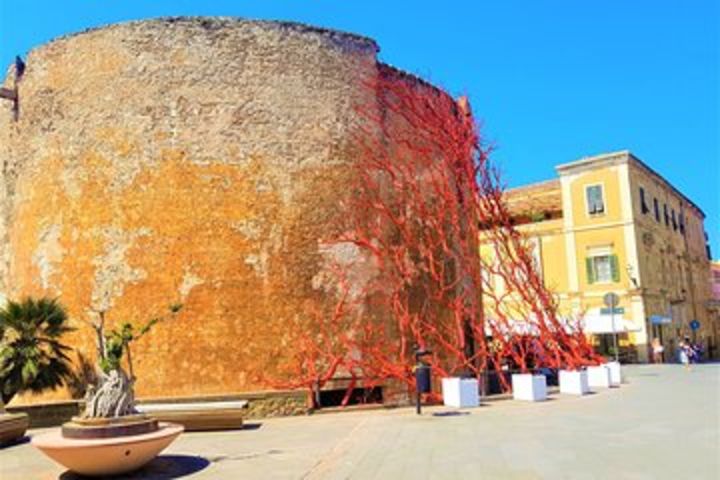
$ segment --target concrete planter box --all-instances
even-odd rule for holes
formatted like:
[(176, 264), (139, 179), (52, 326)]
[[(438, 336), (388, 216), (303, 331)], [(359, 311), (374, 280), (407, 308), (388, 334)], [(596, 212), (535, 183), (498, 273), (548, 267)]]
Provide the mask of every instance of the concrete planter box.
[(611, 383), (610, 380), (610, 371), (604, 364), (599, 366), (592, 366), (587, 368), (587, 373), (589, 385), (592, 388), (609, 388)]
[(512, 380), (513, 398), (517, 400), (532, 401), (543, 401), (547, 399), (547, 391), (546, 378), (544, 375), (522, 374), (512, 374)]
[(610, 374), (610, 385), (614, 387), (619, 387), (622, 381), (621, 366), (619, 362), (612, 361), (614, 362), (608, 362), (603, 365), (609, 370)]
[(559, 373), (559, 379), (560, 393), (576, 395), (584, 395), (589, 393), (589, 388), (588, 375), (586, 371), (577, 371), (561, 370)]
[(442, 387), (443, 401), (445, 406), (460, 408), (478, 407), (480, 403), (479, 388), (477, 379), (467, 378), (451, 377), (442, 379)]

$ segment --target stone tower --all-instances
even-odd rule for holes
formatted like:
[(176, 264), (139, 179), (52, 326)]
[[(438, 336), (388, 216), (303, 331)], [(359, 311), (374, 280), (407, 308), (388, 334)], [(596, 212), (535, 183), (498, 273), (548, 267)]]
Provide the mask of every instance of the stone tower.
[(5, 296), (46, 295), (59, 297), (78, 326), (68, 343), (92, 358), (94, 336), (76, 320), (103, 309), (111, 321), (148, 319), (163, 312), (169, 303), (182, 302), (185, 308), (177, 318), (157, 328), (134, 349), (138, 396), (165, 396), (228, 393), (263, 388), (248, 373), (268, 362), (266, 345), (282, 342), (283, 323), (299, 313), (305, 301), (322, 291), (322, 273), (329, 256), (354, 254), (324, 250), (320, 243), (330, 233), (352, 176), (352, 132), (358, 104), (371, 105), (375, 100), (364, 83), (382, 70), (376, 59), (378, 46), (368, 38), (296, 24), (223, 18), (169, 18), (118, 24), (60, 38), (30, 52), (19, 89), (20, 111), (16, 121), (9, 105), (0, 105), (0, 160), (3, 166), (0, 189), (0, 279)]

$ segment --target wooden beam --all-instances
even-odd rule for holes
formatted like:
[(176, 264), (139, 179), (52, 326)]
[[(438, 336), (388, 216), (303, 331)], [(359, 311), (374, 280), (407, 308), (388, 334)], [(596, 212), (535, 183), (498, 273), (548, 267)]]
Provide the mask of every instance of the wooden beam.
[(11, 100), (17, 100), (17, 89), (0, 88), (0, 98), (3, 98)]

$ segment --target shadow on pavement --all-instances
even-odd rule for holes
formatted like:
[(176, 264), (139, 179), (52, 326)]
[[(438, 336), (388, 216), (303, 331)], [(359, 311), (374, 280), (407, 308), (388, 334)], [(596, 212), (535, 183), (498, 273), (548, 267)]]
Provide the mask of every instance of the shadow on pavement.
[(263, 423), (259, 422), (244, 422), (242, 426), (241, 430), (257, 430), (261, 428)]
[[(206, 468), (211, 463), (203, 457), (188, 455), (160, 455), (139, 470), (126, 474), (114, 476), (102, 477), (107, 479), (122, 480), (144, 479), (151, 480), (167, 480), (178, 479), (197, 472)], [(90, 478), (76, 474), (70, 471), (67, 471), (60, 475), (59, 480), (84, 480)]]
[(460, 411), (446, 411), (444, 412), (435, 412), (431, 415), (437, 417), (448, 417), (461, 416), (470, 415), (470, 412)]
[(0, 443), (0, 450), (13, 447), (16, 446), (27, 443), (29, 442), (31, 438), (29, 436), (25, 435), (25, 436), (12, 440), (2, 443)]

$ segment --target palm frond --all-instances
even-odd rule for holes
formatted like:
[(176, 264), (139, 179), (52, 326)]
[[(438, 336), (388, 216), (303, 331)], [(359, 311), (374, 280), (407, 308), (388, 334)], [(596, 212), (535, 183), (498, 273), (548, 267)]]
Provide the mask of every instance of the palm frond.
[(63, 384), (71, 375), (71, 362), (67, 353), (71, 348), (60, 342), (63, 336), (74, 329), (68, 325), (68, 317), (66, 311), (56, 299), (45, 298), (35, 299), (27, 297), (20, 302), (10, 301), (0, 311), (0, 380), (0, 393), (6, 403), (17, 393), (27, 390), (37, 392), (47, 389), (54, 389)]

